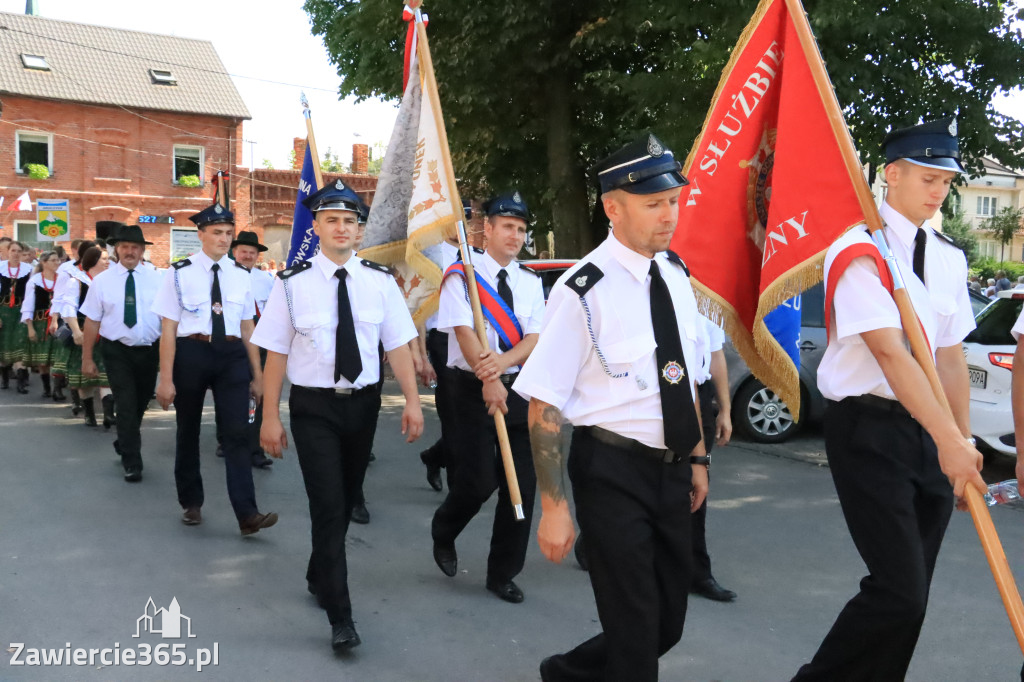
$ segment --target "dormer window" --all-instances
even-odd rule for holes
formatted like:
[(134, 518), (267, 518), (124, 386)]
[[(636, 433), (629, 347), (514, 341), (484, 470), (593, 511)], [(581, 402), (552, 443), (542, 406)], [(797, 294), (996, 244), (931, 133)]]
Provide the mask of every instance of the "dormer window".
[(44, 71), (51, 71), (50, 67), (46, 60), (43, 56), (21, 53), (21, 59), (25, 68), (28, 69)]
[(177, 84), (176, 80), (171, 71), (167, 70), (154, 69), (150, 69), (149, 72), (153, 83), (155, 84), (172, 86)]

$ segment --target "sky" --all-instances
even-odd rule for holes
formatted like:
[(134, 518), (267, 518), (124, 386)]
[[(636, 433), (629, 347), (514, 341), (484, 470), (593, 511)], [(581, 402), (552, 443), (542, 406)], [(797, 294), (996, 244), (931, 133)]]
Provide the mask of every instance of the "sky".
[[(244, 165), (250, 165), (250, 154), (257, 167), (267, 158), (278, 168), (287, 167), (294, 137), (305, 137), (305, 124), (300, 103), (300, 92), (305, 92), (310, 104), (318, 150), (322, 156), (329, 148), (346, 164), (350, 162), (352, 143), (387, 144), (397, 113), (397, 103), (372, 100), (356, 103), (354, 98), (338, 101), (339, 78), (319, 37), (311, 34), (309, 19), (302, 9), (302, 0), (271, 0), (257, 3), (250, 0), (135, 0), (128, 2), (113, 0), (37, 0), (39, 14), (48, 18), (211, 40), (253, 117), (244, 124), (244, 139), (256, 144), (244, 144)], [(1024, 121), (1024, 93), (1019, 91), (995, 101), (996, 109)], [(25, 0), (0, 0), (0, 11), (24, 13)], [(401, 3), (395, 0), (396, 21), (400, 21)], [(399, 79), (402, 66), (398, 58), (394, 66)], [(289, 84), (279, 85), (261, 81), (257, 78)]]
[[(387, 144), (397, 113), (397, 103), (371, 100), (356, 104), (354, 98), (338, 101), (339, 78), (320, 37), (311, 35), (309, 18), (302, 9), (302, 0), (176, 0), (172, 2), (152, 0), (37, 0), (38, 14), (48, 18), (206, 40), (210, 40), (244, 100), (253, 120), (244, 122), (244, 139), (256, 143), (243, 145), (244, 165), (249, 166), (251, 151), (257, 167), (267, 158), (278, 168), (288, 167), (293, 138), (307, 135), (299, 96), (304, 91), (310, 103), (318, 150), (322, 157), (329, 147), (343, 163), (350, 164), (352, 143)], [(24, 13), (26, 0), (0, 0), (0, 12)], [(401, 78), (402, 62), (396, 58), (396, 79)], [(401, 21), (401, 3), (396, 0), (396, 21)], [(278, 85), (256, 80), (252, 77), (292, 84)]]

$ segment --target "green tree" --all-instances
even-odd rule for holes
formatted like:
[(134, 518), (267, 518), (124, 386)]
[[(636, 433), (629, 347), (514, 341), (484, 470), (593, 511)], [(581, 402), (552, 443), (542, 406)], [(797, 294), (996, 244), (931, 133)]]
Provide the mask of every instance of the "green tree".
[(274, 169), (273, 162), (268, 158), (264, 158), (261, 162), (261, 167), (267, 169)]
[[(603, 225), (590, 214), (597, 191), (588, 169), (608, 152), (651, 129), (683, 158), (699, 131), (728, 56), (756, 5), (756, 0), (707, 0), (685, 3), (656, 0), (547, 0), (504, 4), (481, 0), (429, 0), (430, 40), (454, 163), (464, 194), (477, 197), (518, 186), (538, 216), (539, 230), (555, 229), (561, 255), (579, 255), (601, 238)], [(1003, 0), (860, 0), (853, 2), (805, 0), (811, 23), (864, 160), (882, 161), (879, 142), (890, 127), (916, 122), (921, 117), (959, 113), (962, 144), (968, 164), (977, 168), (986, 153), (1012, 168), (1024, 165), (1021, 122), (996, 114), (990, 105), (994, 93), (1024, 84), (1024, 37), (1010, 22), (1024, 16)], [(314, 34), (322, 36), (340, 77), (339, 96), (399, 98), (405, 28), (394, 0), (304, 0)]]
[(1005, 261), (1004, 254), (1005, 246), (1012, 242), (1014, 235), (1021, 231), (1024, 218), (1024, 209), (1015, 209), (1011, 207), (1005, 207), (995, 215), (986, 220), (983, 229), (990, 231), (994, 238), (1001, 244), (1000, 262)]
[(321, 162), (321, 171), (327, 173), (342, 173), (349, 172), (347, 168), (340, 160), (337, 154), (333, 153), (330, 147), (328, 147)]
[(964, 219), (964, 214), (959, 210), (951, 214), (943, 216), (942, 225), (942, 232), (953, 240), (957, 247), (964, 251), (969, 266), (974, 264), (978, 259), (978, 241), (968, 221)]

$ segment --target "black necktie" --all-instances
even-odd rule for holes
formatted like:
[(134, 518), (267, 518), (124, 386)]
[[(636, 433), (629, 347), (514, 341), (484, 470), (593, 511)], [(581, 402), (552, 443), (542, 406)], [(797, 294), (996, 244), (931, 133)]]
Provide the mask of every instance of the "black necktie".
[(129, 268), (125, 286), (124, 311), (123, 322), (129, 328), (133, 328), (137, 323), (136, 300), (136, 296), (134, 276), (134, 270)]
[(225, 323), (223, 315), (223, 306), (220, 286), (218, 272), (220, 268), (219, 264), (215, 263), (211, 266), (213, 273), (213, 282), (211, 292), (211, 313), (212, 329), (211, 340), (215, 342), (225, 340)]
[(656, 262), (652, 260), (650, 268), (651, 283), (650, 292), (650, 307), (656, 347), (656, 358), (659, 370), (659, 384), (663, 415), (663, 421), (666, 447), (678, 455), (687, 456), (702, 438), (689, 385), (691, 381), (687, 371), (680, 340), (677, 322), (670, 293)]
[(335, 348), (335, 363), (334, 380), (336, 384), (343, 375), (350, 382), (354, 384), (362, 370), (362, 366), (358, 344), (355, 332), (353, 318), (346, 284), (347, 270), (339, 267), (334, 275), (339, 279), (337, 307), (338, 311), (338, 324), (336, 329)]
[(927, 234), (922, 228), (918, 228), (917, 234), (915, 238), (915, 245), (913, 259), (913, 271), (924, 284), (925, 248), (926, 248)]
[[(508, 275), (507, 270), (500, 269), (497, 276), (498, 280), (497, 290), (499, 295), (509, 308), (514, 314), (514, 300), (512, 291), (507, 281)], [(502, 352), (506, 352), (512, 348), (499, 338), (499, 347)]]

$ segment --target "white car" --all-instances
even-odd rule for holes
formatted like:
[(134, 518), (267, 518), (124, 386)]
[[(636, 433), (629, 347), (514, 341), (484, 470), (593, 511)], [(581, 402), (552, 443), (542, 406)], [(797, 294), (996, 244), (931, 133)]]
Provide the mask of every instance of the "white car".
[(1011, 375), (1016, 344), (1010, 332), (1024, 305), (1024, 289), (1013, 289), (999, 293), (993, 302), (976, 316), (977, 329), (970, 333), (963, 344), (970, 380), (970, 423), (972, 433), (981, 445), (1007, 455), (1016, 456), (1016, 448), (1011, 403)]

